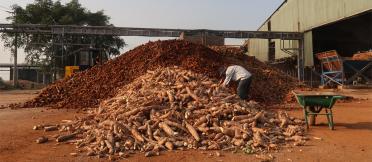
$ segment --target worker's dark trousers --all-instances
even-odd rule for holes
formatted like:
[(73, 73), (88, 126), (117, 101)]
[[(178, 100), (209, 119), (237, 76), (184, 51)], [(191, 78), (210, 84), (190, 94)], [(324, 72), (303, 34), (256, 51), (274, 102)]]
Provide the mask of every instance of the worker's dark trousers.
[(252, 77), (249, 77), (249, 78), (241, 80), (240, 80), (238, 85), (237, 92), (239, 97), (244, 100), (248, 99), (248, 96), (251, 83), (252, 79)]

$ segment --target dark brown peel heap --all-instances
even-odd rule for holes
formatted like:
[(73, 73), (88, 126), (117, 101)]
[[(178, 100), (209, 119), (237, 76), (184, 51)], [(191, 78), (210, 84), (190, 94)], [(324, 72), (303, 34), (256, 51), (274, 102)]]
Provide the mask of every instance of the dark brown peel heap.
[(240, 54), (235, 57), (232, 55), (221, 54), (207, 47), (183, 41), (175, 40), (151, 42), (140, 46), (100, 66), (96, 66), (86, 71), (76, 74), (71, 78), (60, 81), (44, 89), (37, 97), (30, 101), (23, 104), (23, 107), (36, 107), (49, 106), (57, 108), (77, 108), (96, 107), (102, 100), (113, 97), (117, 94), (118, 88), (130, 83), (136, 78), (146, 73), (147, 70), (151, 70), (162, 67), (178, 66), (191, 71), (207, 75), (208, 77), (215, 78), (219, 77), (218, 68), (223, 65), (230, 65), (234, 64), (241, 65), (247, 68), (254, 76), (251, 93), (251, 99), (260, 102), (267, 104), (274, 104), (281, 103), (288, 92), (296, 87), (296, 81), (292, 78), (270, 68), (261, 62), (250, 57)]

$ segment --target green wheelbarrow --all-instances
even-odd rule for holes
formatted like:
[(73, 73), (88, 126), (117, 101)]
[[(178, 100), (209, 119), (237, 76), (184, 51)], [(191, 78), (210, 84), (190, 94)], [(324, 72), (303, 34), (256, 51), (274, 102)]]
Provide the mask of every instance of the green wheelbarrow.
[[(298, 103), (302, 106), (304, 114), (305, 121), (308, 129), (309, 127), (309, 123), (308, 118), (310, 118), (310, 125), (315, 125), (316, 121), (316, 117), (319, 115), (323, 115), (327, 116), (328, 124), (330, 129), (333, 130), (334, 128), (333, 117), (332, 108), (338, 99), (342, 99), (346, 97), (344, 96), (332, 93), (322, 92), (324, 93), (312, 92), (297, 92), (293, 91)], [(324, 108), (325, 109), (325, 113), (321, 113), (321, 112)]]

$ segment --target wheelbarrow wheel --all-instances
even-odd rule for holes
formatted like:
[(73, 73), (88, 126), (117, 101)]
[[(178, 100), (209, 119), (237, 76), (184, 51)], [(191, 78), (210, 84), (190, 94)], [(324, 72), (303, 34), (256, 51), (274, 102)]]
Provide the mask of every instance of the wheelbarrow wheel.
[[(309, 111), (312, 113), (319, 113), (321, 111), (322, 107), (318, 106), (311, 106), (310, 108), (309, 106)], [(310, 115), (309, 124), (312, 126), (316, 125), (316, 119), (317, 115)]]

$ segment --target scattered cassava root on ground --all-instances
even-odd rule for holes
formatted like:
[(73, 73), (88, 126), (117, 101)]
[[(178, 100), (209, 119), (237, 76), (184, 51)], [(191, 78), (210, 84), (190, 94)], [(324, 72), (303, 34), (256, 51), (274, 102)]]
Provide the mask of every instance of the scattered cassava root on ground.
[(279, 113), (262, 110), (256, 102), (252, 101), (248, 102), (239, 99), (236, 95), (232, 94), (225, 88), (219, 86), (218, 81), (177, 67), (171, 68), (161, 68), (154, 71), (149, 71), (144, 75), (136, 79), (131, 83), (121, 88), (117, 96), (102, 102), (97, 110), (91, 110), (87, 116), (68, 123), (69, 132), (80, 132), (82, 138), (76, 141), (77, 148), (81, 151), (86, 151), (88, 156), (98, 155), (100, 157), (108, 156), (113, 157), (123, 157), (134, 151), (144, 152), (147, 157), (159, 155), (162, 150), (187, 149), (214, 150), (227, 150), (248, 148), (257, 152), (263, 152), (277, 148), (281, 145), (305, 140), (304, 136), (304, 129), (302, 121), (290, 117), (284, 112)]
[(40, 136), (37, 140), (36, 138), (36, 143), (40, 144), (45, 143), (48, 141), (48, 138), (43, 136), (41, 138)]

